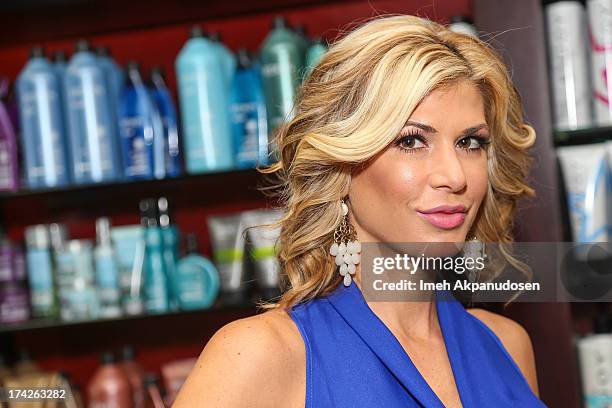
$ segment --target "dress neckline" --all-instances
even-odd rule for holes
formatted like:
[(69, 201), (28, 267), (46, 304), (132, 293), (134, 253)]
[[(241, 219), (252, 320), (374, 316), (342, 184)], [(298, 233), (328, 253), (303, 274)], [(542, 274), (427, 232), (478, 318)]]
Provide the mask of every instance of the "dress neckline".
[[(444, 408), (443, 403), (417, 368), (397, 338), (379, 317), (372, 310), (367, 303), (360, 289), (354, 281), (347, 287), (341, 284), (327, 298), (336, 310), (402, 384), (405, 389), (424, 406)], [(457, 337), (457, 320), (461, 317), (460, 313), (467, 313), (463, 307), (448, 290), (436, 290), (434, 295), (438, 318), (446, 350), (457, 389), (463, 407), (475, 406), (471, 396), (468, 392), (470, 390), (464, 366), (469, 360), (462, 356), (460, 341)]]

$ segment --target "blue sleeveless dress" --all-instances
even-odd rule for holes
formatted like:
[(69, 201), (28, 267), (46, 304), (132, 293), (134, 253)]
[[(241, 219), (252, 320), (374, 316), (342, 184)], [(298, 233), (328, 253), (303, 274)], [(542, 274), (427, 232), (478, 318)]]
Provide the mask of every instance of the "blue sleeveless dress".
[[(306, 352), (306, 408), (433, 407), (445, 407), (417, 369), (395, 336), (368, 306), (359, 287), (353, 282), (347, 288), (342, 284), (327, 296), (316, 298), (292, 307), (290, 313), (304, 340)], [(495, 334), (485, 324), (465, 310), (464, 306), (447, 291), (437, 291), (435, 297), (439, 321), (462, 404), (466, 408), (545, 407), (544, 403), (534, 394), (522, 373)]]

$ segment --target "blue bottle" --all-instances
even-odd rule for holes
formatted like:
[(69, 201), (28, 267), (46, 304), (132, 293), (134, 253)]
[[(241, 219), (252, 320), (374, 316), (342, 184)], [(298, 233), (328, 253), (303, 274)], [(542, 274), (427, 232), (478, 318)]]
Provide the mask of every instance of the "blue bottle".
[(157, 204), (155, 199), (145, 199), (140, 202), (141, 221), (145, 229), (144, 233), (145, 237), (145, 252), (143, 269), (145, 304), (145, 310), (150, 313), (164, 313), (170, 310), (170, 293), (165, 265), (163, 250), (163, 234), (158, 222)]
[(194, 174), (227, 170), (234, 167), (233, 143), (230, 124), (228, 101), (228, 92), (224, 64), (218, 56), (218, 50), (209, 39), (205, 38), (202, 31), (198, 26), (192, 29), (191, 36), (180, 52), (176, 60), (177, 79), (184, 140), (186, 168), (188, 172)]
[(44, 56), (42, 48), (36, 47), (31, 50), (30, 59), (18, 77), (16, 86), (21, 126), (21, 142), (25, 167), (26, 184), (30, 188), (39, 188), (63, 186), (69, 184), (68, 154), (62, 110), (62, 97), (60, 91), (59, 79), (53, 66)]
[(238, 67), (232, 83), (230, 98), (230, 108), (236, 158), (238, 168), (251, 168), (268, 163), (268, 137), (265, 98), (259, 66), (253, 63), (247, 49), (239, 49), (238, 54)]
[(75, 183), (85, 183), (115, 181), (121, 178), (121, 170), (118, 146), (118, 136), (115, 131), (112, 109), (109, 102), (110, 98), (104, 70), (99, 64), (96, 55), (90, 51), (88, 43), (82, 39), (76, 46), (76, 51), (68, 65), (64, 82), (64, 89), (66, 94), (70, 144), (72, 156), (72, 172)]
[(216, 49), (223, 63), (224, 67), (224, 71), (226, 76), (226, 80), (228, 88), (230, 87), (233, 78), (237, 67), (237, 59), (234, 55), (224, 44), (221, 37), (220, 33), (216, 32), (211, 32), (209, 36), (211, 42)]
[(151, 71), (151, 93), (162, 120), (164, 129), (164, 142), (166, 173), (166, 177), (175, 177), (182, 174), (181, 150), (179, 139), (176, 110), (171, 94), (165, 82), (161, 67), (154, 67)]
[(162, 120), (149, 91), (141, 76), (138, 64), (132, 60), (127, 66), (127, 78), (121, 101), (119, 120), (124, 171), (125, 177), (131, 180), (161, 178), (165, 177), (165, 146), (163, 125)]

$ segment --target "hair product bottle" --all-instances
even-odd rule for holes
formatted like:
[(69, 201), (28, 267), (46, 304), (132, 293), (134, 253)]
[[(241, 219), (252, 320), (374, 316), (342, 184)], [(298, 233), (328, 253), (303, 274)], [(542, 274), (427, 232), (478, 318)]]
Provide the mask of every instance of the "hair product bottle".
[(31, 52), (29, 61), (19, 75), (17, 81), (17, 90), (21, 127), (21, 139), (27, 184), (30, 188), (53, 187), (62, 186), (69, 183), (69, 172), (67, 168), (67, 155), (64, 120), (61, 107), (62, 103), (58, 77), (53, 66), (45, 57), (41, 47), (34, 47)]
[(106, 75), (95, 54), (91, 51), (87, 42), (82, 40), (77, 43), (75, 52), (68, 65), (64, 82), (64, 89), (66, 97), (70, 148), (72, 155), (72, 172), (75, 183), (86, 183), (113, 181), (122, 178), (118, 146), (118, 137), (113, 120), (113, 108), (110, 103), (109, 89), (106, 82)]
[(219, 58), (219, 47), (205, 37), (200, 27), (193, 27), (191, 37), (181, 50), (176, 60), (177, 83), (182, 120), (186, 167), (188, 172), (193, 174), (210, 172), (230, 169), (234, 167), (234, 150), (229, 118), (227, 68), (223, 58)]

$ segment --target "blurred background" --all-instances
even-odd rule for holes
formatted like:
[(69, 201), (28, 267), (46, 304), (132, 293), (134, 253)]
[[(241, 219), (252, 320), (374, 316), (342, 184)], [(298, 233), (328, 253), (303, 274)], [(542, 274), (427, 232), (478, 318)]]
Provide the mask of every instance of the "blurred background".
[[(71, 398), (61, 403), (46, 402), (27, 406), (81, 406), (169, 407), (207, 340), (225, 323), (256, 313), (255, 302), (279, 295), (274, 243), (279, 229), (243, 229), (276, 221), (280, 215), (259, 188), (266, 180), (254, 167), (275, 162), (271, 134), (290, 115), (294, 93), (337, 37), (366, 19), (384, 13), (417, 14), (491, 43), (508, 64), (526, 110), (526, 118), (538, 132), (530, 181), (538, 196), (521, 203), (516, 224), (517, 242), (609, 242), (612, 182), (610, 160), (612, 77), (607, 77), (607, 66), (612, 63), (612, 0), (542, 2), (538, 0), (349, 0), (169, 1), (149, 0), (7, 0), (0, 2), (0, 379), (6, 388), (69, 386)], [(612, 403), (612, 340), (609, 304), (592, 296), (576, 303), (517, 303), (505, 308), (492, 304), (488, 308), (519, 321), (531, 335), (535, 351), (541, 397), (549, 407), (602, 407)], [(537, 275), (551, 266), (543, 263)]]

